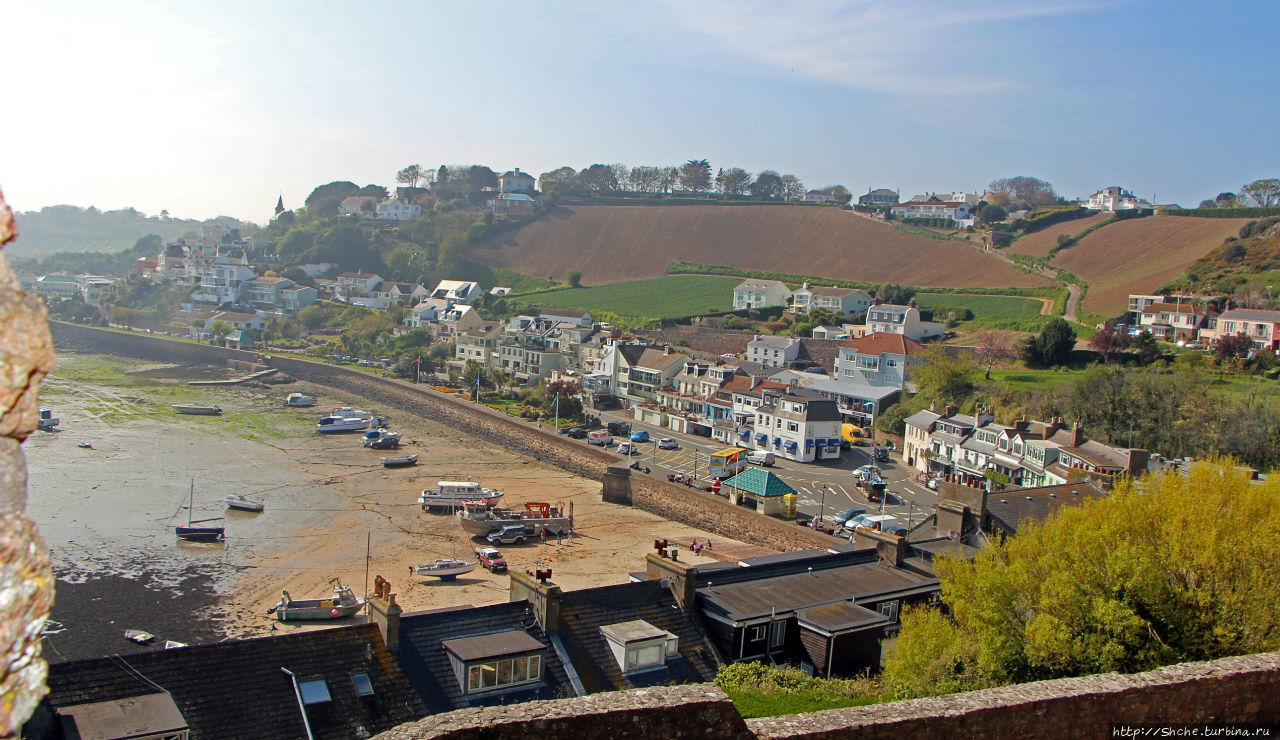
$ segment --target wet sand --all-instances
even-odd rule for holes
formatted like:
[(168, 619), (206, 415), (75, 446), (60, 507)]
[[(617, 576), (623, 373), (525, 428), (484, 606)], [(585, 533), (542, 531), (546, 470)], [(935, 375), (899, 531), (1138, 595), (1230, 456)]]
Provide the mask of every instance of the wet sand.
[[(73, 382), (55, 372), (42, 389), (42, 403), (62, 419), (60, 433), (36, 433), (24, 443), (30, 474), (28, 512), (40, 526), (53, 556), (60, 587), (53, 617), (67, 630), (52, 638), (51, 661), (133, 650), (121, 635), (126, 626), (154, 632), (158, 638), (192, 642), (322, 626), (277, 623), (266, 613), (286, 588), (296, 599), (325, 596), (334, 577), (362, 592), (375, 575), (388, 577), (406, 611), (507, 601), (509, 577), (478, 569), (452, 583), (408, 576), (411, 566), (447, 556), (467, 556), (480, 541), (469, 538), (450, 516), (423, 512), (415, 501), (421, 490), (441, 480), (472, 479), (505, 492), (503, 506), (516, 507), (529, 500), (573, 505), (575, 537), (501, 548), (513, 571), (551, 566), (555, 581), (567, 590), (627, 581), (628, 573), (640, 570), (655, 537), (683, 543), (709, 534), (635, 509), (601, 502), (599, 484), (426, 420), (379, 408), (406, 442), (398, 454), (362, 448), (358, 434), (316, 435), (314, 422), (332, 406), (370, 407), (358, 398), (304, 383), (270, 386), (258, 384), (192, 389), (185, 380), (230, 375), (219, 369), (132, 364), (127, 381)], [(225, 516), (226, 544), (177, 543), (172, 526), (187, 523), (187, 500), (194, 483), (194, 520)], [(226, 410), (223, 417), (183, 416), (167, 410), (176, 395), (195, 395)], [(266, 503), (264, 513), (226, 511), (222, 499), (237, 492)], [(419, 453), (419, 464), (413, 468), (383, 469), (381, 456)], [(312, 409), (285, 409), (282, 398), (294, 391), (318, 397)], [(59, 354), (59, 365), (74, 377), (75, 362), (101, 359)], [(685, 552), (691, 563), (711, 560)]]

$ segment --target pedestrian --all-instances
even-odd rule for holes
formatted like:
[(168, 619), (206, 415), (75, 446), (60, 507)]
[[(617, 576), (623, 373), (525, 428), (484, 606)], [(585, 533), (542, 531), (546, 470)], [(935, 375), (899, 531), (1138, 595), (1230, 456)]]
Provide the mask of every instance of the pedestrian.
[(708, 549), (708, 550), (712, 549), (711, 542), (708, 538), (704, 545), (704, 549)]

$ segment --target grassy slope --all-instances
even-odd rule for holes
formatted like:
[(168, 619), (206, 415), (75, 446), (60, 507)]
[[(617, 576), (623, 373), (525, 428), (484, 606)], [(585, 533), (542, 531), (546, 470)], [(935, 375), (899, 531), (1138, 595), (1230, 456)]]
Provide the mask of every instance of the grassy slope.
[(1073, 273), (1090, 283), (1082, 311), (1109, 316), (1123, 312), (1127, 306), (1127, 296), (1132, 293), (1149, 293), (1183, 271), (1192, 263), (1222, 243), (1226, 236), (1235, 234), (1248, 219), (1225, 219), (1156, 216), (1113, 223), (1085, 237), (1077, 244), (1056, 254), (1052, 263)]
[(561, 208), (518, 231), (507, 233), (478, 246), (471, 255), (477, 262), (534, 275), (563, 277), (571, 269), (582, 269), (584, 282), (597, 284), (660, 276), (672, 260), (731, 265), (751, 270), (812, 274), (841, 279), (946, 287), (1033, 287), (1048, 284), (1044, 278), (1017, 270), (964, 244), (909, 234), (838, 209), (765, 206), (742, 208), (707, 206), (660, 207), (596, 206)]
[(734, 287), (742, 282), (742, 278), (693, 275), (674, 275), (668, 276), (582, 288), (561, 290), (541, 294), (535, 293), (522, 296), (542, 308), (561, 308), (583, 310), (591, 312), (607, 311), (630, 317), (682, 317), (702, 313), (730, 310), (732, 306)]
[(1049, 226), (1037, 232), (1020, 237), (1008, 248), (1009, 252), (1041, 257), (1047, 257), (1050, 251), (1056, 244), (1060, 234), (1076, 235), (1110, 217), (1110, 213), (1100, 213), (1094, 215)]

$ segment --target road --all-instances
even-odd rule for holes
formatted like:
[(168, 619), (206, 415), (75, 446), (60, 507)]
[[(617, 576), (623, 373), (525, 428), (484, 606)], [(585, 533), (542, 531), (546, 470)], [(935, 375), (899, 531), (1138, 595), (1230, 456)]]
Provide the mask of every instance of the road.
[[(840, 459), (809, 463), (800, 463), (777, 456), (775, 465), (768, 469), (797, 492), (799, 519), (807, 521), (821, 516), (826, 520), (842, 510), (852, 508), (893, 515), (908, 529), (933, 512), (937, 499), (936, 493), (916, 481), (915, 474), (896, 453), (891, 452), (889, 461), (880, 463), (882, 476), (888, 485), (884, 503), (871, 503), (853, 483), (852, 471), (871, 462), (872, 447), (854, 447), (843, 451)], [(707, 474), (707, 454), (726, 448), (724, 444), (703, 437), (681, 434), (655, 425), (639, 423), (620, 412), (598, 412), (602, 425), (612, 421), (630, 422), (634, 431), (647, 430), (651, 441), (639, 445), (641, 452), (630, 459), (652, 469), (650, 475), (665, 477), (669, 474), (692, 475), (701, 482)], [(657, 440), (668, 436), (679, 443), (679, 449), (658, 449)]]

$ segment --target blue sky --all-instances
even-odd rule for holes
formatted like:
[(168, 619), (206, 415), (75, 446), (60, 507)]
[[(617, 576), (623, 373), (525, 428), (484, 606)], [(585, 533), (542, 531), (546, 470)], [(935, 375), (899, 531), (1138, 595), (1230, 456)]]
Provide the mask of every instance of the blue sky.
[(20, 31), (0, 48), (9, 103), (0, 112), (0, 188), (17, 211), (64, 203), (205, 218), (223, 213), (263, 223), (280, 193), (294, 207), (317, 185), (342, 179), (393, 186), (395, 171), (407, 164), (485, 164), (500, 172), (516, 166), (535, 175), (566, 164), (580, 169), (596, 162), (662, 166), (705, 157), (714, 166), (796, 173), (809, 188), (841, 183), (856, 193), (877, 186), (914, 192), (982, 189), (995, 177), (1041, 176), (1070, 198), (1116, 183), (1155, 200), (1187, 206), (1260, 177), (1280, 177), (1280, 4), (1268, 1), (928, 2), (917, 0), (784, 3), (767, 1), (442, 3), (70, 2), (15, 3), (0, 0), (7, 28)]

